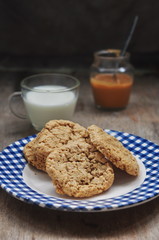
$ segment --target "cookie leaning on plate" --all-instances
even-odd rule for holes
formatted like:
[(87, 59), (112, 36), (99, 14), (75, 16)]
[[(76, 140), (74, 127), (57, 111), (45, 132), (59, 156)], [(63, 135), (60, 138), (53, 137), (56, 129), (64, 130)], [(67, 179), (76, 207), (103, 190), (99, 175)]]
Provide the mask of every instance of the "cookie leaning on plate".
[(118, 141), (115, 137), (111, 136), (102, 130), (102, 129), (95, 125), (90, 125), (92, 126), (88, 127), (88, 130), (92, 144), (108, 159), (118, 168), (122, 169), (120, 170), (124, 170), (129, 174), (135, 176), (137, 176), (139, 172), (139, 167), (137, 162), (135, 158), (128, 149), (127, 149), (123, 146), (121, 142)]
[[(41, 170), (46, 171), (45, 160), (49, 153), (55, 148), (61, 147), (62, 146), (70, 142), (78, 139), (80, 141), (88, 137), (88, 133), (86, 129), (78, 124), (70, 121), (64, 120), (52, 120), (47, 123), (46, 124), (44, 128), (38, 134), (34, 142), (33, 143), (29, 143), (29, 145), (24, 148), (24, 151), (26, 158), (32, 165)], [(30, 156), (31, 154), (32, 153), (32, 159), (28, 158), (28, 154), (27, 153), (29, 150), (30, 154), (29, 152)], [(30, 148), (31, 144), (32, 146), (31, 150)], [(31, 151), (32, 148), (32, 152)]]
[(40, 161), (36, 158), (35, 150), (36, 142), (36, 138), (26, 144), (24, 147), (23, 152), (26, 160), (33, 166), (40, 170), (41, 170), (45, 171), (44, 162)]
[(113, 183), (114, 179), (114, 173), (110, 163), (106, 160), (104, 156), (91, 144), (84, 142), (74, 141), (74, 142), (53, 150), (48, 156), (46, 160), (46, 170), (48, 174), (51, 178), (56, 188), (56, 192), (62, 194), (66, 194), (69, 196), (82, 198), (83, 197), (89, 197), (103, 192), (110, 188)]

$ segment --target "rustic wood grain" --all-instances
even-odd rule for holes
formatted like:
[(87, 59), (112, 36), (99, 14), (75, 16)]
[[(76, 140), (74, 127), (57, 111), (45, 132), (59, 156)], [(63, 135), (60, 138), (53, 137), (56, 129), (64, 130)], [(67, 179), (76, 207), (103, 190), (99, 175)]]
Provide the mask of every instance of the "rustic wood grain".
[[(42, 208), (32, 205), (24, 203), (12, 197), (3, 190), (0, 190), (0, 240), (31, 240), (72, 239), (76, 240), (81, 239), (85, 239), (130, 240), (157, 240), (159, 235), (159, 197), (147, 203), (132, 208), (109, 212), (93, 213), (80, 213), (56, 211)], [(95, 108), (87, 75), (79, 72), (75, 74), (81, 80), (81, 87), (79, 99), (75, 115), (73, 120), (85, 126), (92, 124), (97, 124), (103, 128), (113, 129), (127, 132), (135, 134), (159, 144), (159, 76), (153, 75), (145, 75), (137, 76), (135, 82), (131, 96), (130, 102), (126, 109), (119, 111), (102, 111)], [(27, 120), (21, 120), (13, 116), (9, 110), (8, 103), (8, 95), (18, 88), (17, 82), (22, 75), (17, 73), (10, 73), (4, 72), (0, 74), (0, 150), (16, 140), (33, 134), (35, 131)]]

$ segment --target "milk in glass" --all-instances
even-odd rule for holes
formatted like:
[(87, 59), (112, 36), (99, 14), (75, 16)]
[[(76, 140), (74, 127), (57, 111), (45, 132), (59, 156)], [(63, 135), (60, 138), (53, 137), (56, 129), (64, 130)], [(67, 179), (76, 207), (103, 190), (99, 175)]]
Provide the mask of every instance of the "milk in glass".
[(32, 91), (27, 92), (25, 97), (24, 100), (28, 115), (33, 125), (37, 130), (41, 130), (44, 126), (46, 122), (50, 120), (57, 119), (65, 119), (70, 120), (72, 117), (76, 105), (77, 99), (77, 97), (74, 92), (69, 91), (68, 92), (66, 87), (60, 86), (40, 86), (32, 88)]

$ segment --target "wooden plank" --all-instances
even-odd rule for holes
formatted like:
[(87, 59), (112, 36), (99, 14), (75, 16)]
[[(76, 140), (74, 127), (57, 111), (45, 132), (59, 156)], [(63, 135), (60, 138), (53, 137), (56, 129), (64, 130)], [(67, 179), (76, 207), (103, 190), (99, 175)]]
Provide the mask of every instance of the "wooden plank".
[[(149, 202), (139, 206), (118, 211), (95, 213), (80, 213), (57, 211), (42, 208), (24, 203), (12, 197), (3, 190), (0, 190), (0, 207), (1, 211), (0, 218), (0, 239), (5, 240), (31, 240), (72, 239), (76, 240), (81, 239), (94, 239), (123, 240), (146, 239), (157, 240), (159, 235), (159, 207), (159, 197)], [(81, 89), (77, 108), (73, 120), (85, 126), (96, 124), (104, 128), (117, 130), (132, 133), (148, 139), (159, 144), (159, 93), (158, 95), (159, 84), (158, 77), (154, 76), (140, 76), (136, 78), (131, 97), (130, 102), (127, 108), (121, 111), (102, 111), (97, 109), (94, 105), (88, 78), (86, 75), (77, 73), (77, 77), (81, 80)], [(0, 98), (0, 147), (1, 151), (5, 146), (16, 140), (35, 133), (35, 131), (27, 120), (21, 120), (12, 115), (8, 107), (8, 95), (17, 88), (16, 82), (19, 77), (17, 73), (0, 73), (0, 87), (1, 91)]]

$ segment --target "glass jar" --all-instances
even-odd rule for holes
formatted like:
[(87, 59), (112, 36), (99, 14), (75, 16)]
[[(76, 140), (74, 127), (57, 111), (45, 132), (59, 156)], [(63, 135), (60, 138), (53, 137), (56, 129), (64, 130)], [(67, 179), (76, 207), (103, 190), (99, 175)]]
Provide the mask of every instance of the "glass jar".
[(94, 53), (94, 62), (91, 67), (90, 80), (91, 85), (95, 103), (98, 108), (111, 109), (121, 109), (126, 107), (128, 103), (133, 83), (134, 79), (134, 67), (130, 64), (129, 59), (130, 54), (126, 52), (125, 56), (120, 56), (120, 50), (102, 50)]

